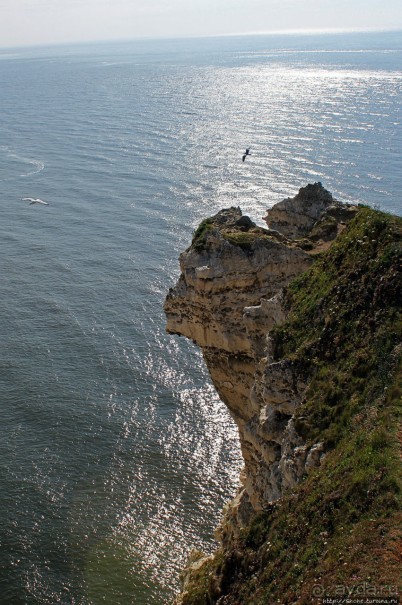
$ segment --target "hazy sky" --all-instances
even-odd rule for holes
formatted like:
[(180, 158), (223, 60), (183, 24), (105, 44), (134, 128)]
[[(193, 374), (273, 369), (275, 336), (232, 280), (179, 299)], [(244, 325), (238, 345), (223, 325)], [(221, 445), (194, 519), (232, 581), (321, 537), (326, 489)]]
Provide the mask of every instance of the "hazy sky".
[(0, 0), (0, 47), (75, 41), (98, 40), (144, 37), (173, 37), (289, 30), (355, 29), (402, 29), (402, 15), (401, 0), (142, 0)]

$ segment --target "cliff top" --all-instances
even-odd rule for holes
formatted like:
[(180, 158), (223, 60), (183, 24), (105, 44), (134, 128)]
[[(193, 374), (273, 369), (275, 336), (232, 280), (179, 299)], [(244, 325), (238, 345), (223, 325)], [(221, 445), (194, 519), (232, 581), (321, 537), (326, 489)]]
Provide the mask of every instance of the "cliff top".
[(240, 207), (233, 207), (219, 211), (215, 216), (204, 219), (194, 233), (192, 241), (192, 248), (199, 252), (207, 248), (218, 232), (227, 241), (240, 247), (244, 250), (250, 250), (253, 246), (266, 244), (270, 242), (286, 243), (290, 247), (297, 246), (313, 255), (327, 249), (357, 212), (357, 206), (339, 202), (318, 182), (300, 189), (298, 193), (292, 198), (287, 198), (273, 206), (268, 212), (264, 219), (267, 223), (268, 228), (259, 227), (247, 216), (243, 215)]
[(284, 241), (286, 238), (276, 231), (259, 227), (247, 216), (243, 215), (240, 207), (233, 207), (221, 210), (217, 214), (202, 221), (194, 233), (191, 246), (197, 251), (201, 251), (207, 249), (218, 233), (227, 241), (244, 249), (249, 249), (254, 244), (258, 242), (262, 244), (267, 241)]

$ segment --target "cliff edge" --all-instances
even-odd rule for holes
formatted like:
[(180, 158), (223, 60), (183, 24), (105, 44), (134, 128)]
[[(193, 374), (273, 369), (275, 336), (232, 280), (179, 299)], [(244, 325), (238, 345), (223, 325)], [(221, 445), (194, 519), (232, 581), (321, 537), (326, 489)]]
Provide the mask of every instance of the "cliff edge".
[[(356, 585), (360, 582), (397, 584), (402, 552), (400, 525), (400, 435), (399, 429), (401, 328), (400, 313), (401, 289), (400, 269), (402, 220), (365, 207), (346, 205), (334, 199), (319, 183), (303, 187), (296, 196), (282, 201), (267, 212), (267, 230), (257, 226), (237, 208), (226, 209), (200, 223), (191, 245), (180, 257), (181, 277), (166, 299), (167, 331), (188, 337), (200, 346), (214, 385), (237, 425), (244, 462), (239, 493), (227, 508), (217, 535), (221, 545), (212, 557), (192, 556), (178, 603), (185, 605), (259, 603), (317, 603), (340, 582)], [(375, 560), (382, 560), (381, 575)]]

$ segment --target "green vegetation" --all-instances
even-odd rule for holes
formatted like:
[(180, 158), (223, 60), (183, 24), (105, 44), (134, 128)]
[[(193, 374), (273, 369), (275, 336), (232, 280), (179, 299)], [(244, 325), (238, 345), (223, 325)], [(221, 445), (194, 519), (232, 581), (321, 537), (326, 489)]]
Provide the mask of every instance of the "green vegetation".
[[(255, 226), (238, 226), (227, 221), (227, 225), (219, 224), (219, 230), (224, 239), (232, 244), (241, 248), (245, 251), (250, 251), (253, 244), (257, 241), (271, 241), (272, 239), (267, 230), (263, 228)], [(204, 250), (207, 244), (207, 237), (213, 228), (217, 226), (216, 217), (210, 217), (203, 220), (194, 232), (192, 240), (192, 247), (198, 252)]]
[(204, 219), (200, 224), (195, 231), (193, 235), (192, 241), (192, 245), (197, 251), (201, 251), (205, 245), (207, 233), (213, 228), (214, 221), (213, 217), (209, 217), (211, 218)]
[(225, 605), (309, 604), (322, 602), (315, 598), (313, 588), (318, 585), (333, 595), (335, 587), (346, 584), (350, 590), (365, 582), (372, 586), (395, 586), (399, 584), (402, 552), (401, 401), (401, 279), (400, 275), (402, 219), (363, 207), (327, 252), (321, 254), (309, 270), (291, 283), (284, 295), (289, 319), (272, 332), (276, 359), (290, 359), (296, 371), (310, 378), (304, 404), (296, 412), (296, 427), (308, 443), (323, 441), (328, 451), (321, 467), (307, 476), (295, 490), (254, 518), (238, 539), (208, 563), (201, 590), (195, 591), (196, 579), (191, 577), (182, 605), (209, 605), (221, 598)]
[(338, 224), (337, 218), (328, 215), (324, 215), (324, 217), (315, 224), (309, 236), (312, 240), (323, 239), (332, 239), (336, 236)]
[(401, 340), (402, 324), (400, 311), (401, 285), (399, 266), (401, 255), (402, 220), (363, 207), (343, 235), (336, 240), (328, 253), (322, 255), (310, 270), (292, 282), (288, 289), (286, 305), (290, 311), (288, 321), (273, 332), (277, 358), (291, 358), (311, 379), (305, 403), (298, 411), (296, 417), (297, 429), (305, 439), (325, 441), (330, 447), (334, 446), (348, 429), (352, 417), (363, 407), (377, 406), (390, 376), (395, 369), (394, 348)]
[(224, 238), (228, 241), (233, 245), (238, 246), (244, 250), (248, 251), (252, 249), (252, 245), (257, 241), (267, 241), (271, 240), (271, 239), (262, 228), (255, 228), (246, 232), (238, 231), (232, 231), (227, 233), (223, 233)]

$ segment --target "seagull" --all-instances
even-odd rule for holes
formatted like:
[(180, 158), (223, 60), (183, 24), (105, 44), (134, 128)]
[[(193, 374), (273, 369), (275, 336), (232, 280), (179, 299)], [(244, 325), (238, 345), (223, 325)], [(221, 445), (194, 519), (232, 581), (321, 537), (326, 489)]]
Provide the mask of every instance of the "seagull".
[(49, 204), (48, 202), (44, 201), (39, 198), (35, 198), (27, 197), (26, 198), (22, 198), (23, 201), (29, 201), (31, 205), (36, 203), (48, 206)]
[(244, 155), (242, 157), (242, 161), (244, 162), (247, 155), (250, 155), (250, 148), (247, 148)]

